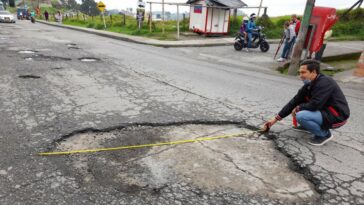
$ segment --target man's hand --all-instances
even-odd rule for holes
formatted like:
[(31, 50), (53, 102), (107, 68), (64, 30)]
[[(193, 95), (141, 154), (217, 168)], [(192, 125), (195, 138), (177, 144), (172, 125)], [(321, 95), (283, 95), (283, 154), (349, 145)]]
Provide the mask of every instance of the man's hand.
[(266, 121), (261, 129), (264, 133), (265, 132), (269, 131), (269, 129), (278, 121), (275, 117), (271, 119), (267, 121)]

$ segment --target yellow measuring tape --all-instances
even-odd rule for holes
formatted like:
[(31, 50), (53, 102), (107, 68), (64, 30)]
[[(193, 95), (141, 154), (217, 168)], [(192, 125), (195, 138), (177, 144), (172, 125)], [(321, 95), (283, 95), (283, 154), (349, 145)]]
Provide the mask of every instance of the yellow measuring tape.
[[(195, 139), (166, 142), (152, 144), (132, 145), (128, 146), (124, 146), (109, 148), (88, 149), (84, 150), (63, 151), (59, 152), (42, 152), (37, 154), (41, 156), (62, 155), (67, 155), (81, 153), (91, 153), (105, 151), (112, 151), (126, 149), (130, 149), (141, 148), (158, 146), (169, 145), (173, 145), (189, 143), (204, 141), (214, 140), (219, 139), (236, 137), (245, 134), (243, 133), (234, 133), (236, 134), (222, 135), (223, 136), (208, 137)], [(252, 132), (252, 134), (254, 133), (256, 132)]]

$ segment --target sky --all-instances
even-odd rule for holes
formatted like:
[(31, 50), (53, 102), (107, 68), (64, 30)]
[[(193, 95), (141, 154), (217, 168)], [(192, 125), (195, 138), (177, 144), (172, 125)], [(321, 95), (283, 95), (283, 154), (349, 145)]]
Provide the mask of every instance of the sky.
[[(267, 14), (272, 17), (274, 16), (289, 15), (293, 14), (302, 15), (304, 11), (306, 0), (263, 0), (263, 6), (268, 6)], [(137, 4), (137, 0), (102, 0), (108, 10), (115, 9), (122, 9), (131, 8), (135, 11)], [(316, 0), (316, 6), (334, 7), (338, 9), (349, 8), (359, 0)], [(260, 0), (241, 0), (249, 6), (259, 6)], [(176, 6), (166, 6), (164, 10), (174, 13), (176, 12)], [(259, 9), (242, 9), (243, 12), (249, 14), (253, 12), (257, 13)], [(188, 0), (165, 0), (165, 2), (169, 2), (184, 3)], [(161, 6), (153, 4), (152, 11), (161, 11)], [(187, 11), (189, 10), (189, 7), (180, 7), (180, 12)], [(162, 0), (143, 0), (145, 3), (150, 1), (155, 2), (162, 2)], [(147, 10), (149, 10), (149, 4), (146, 4)], [(97, 2), (100, 0), (94, 0)]]

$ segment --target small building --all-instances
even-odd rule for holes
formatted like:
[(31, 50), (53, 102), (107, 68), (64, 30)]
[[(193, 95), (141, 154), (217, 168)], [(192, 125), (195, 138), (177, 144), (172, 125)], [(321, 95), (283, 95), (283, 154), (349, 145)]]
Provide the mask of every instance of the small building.
[(211, 34), (227, 34), (230, 29), (230, 13), (231, 9), (235, 9), (240, 8), (247, 6), (246, 4), (239, 0), (188, 0), (186, 4), (190, 4), (190, 20), (189, 29), (196, 33), (208, 35)]

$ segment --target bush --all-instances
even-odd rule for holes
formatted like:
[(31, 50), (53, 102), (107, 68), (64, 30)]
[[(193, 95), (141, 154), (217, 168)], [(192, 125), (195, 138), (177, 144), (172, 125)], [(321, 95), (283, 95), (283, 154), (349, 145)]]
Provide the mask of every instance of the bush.
[(90, 21), (87, 25), (87, 28), (94, 28), (95, 27), (95, 23), (91, 22)]
[(270, 18), (266, 15), (263, 16), (257, 20), (257, 25), (260, 25), (266, 28), (274, 28), (275, 25), (273, 23)]
[(289, 16), (284, 16), (282, 17), (278, 17), (278, 18), (275, 23), (275, 26), (278, 27), (282, 28), (283, 30), (283, 26), (285, 22), (290, 20), (292, 18)]
[(100, 30), (104, 29), (104, 25), (99, 23), (97, 23), (94, 28), (98, 30)]
[(52, 0), (51, 3), (52, 7), (58, 9), (62, 9), (62, 6), (58, 0)]
[(112, 24), (114, 25), (112, 26), (118, 27), (122, 27), (123, 26), (121, 22), (117, 22)]

